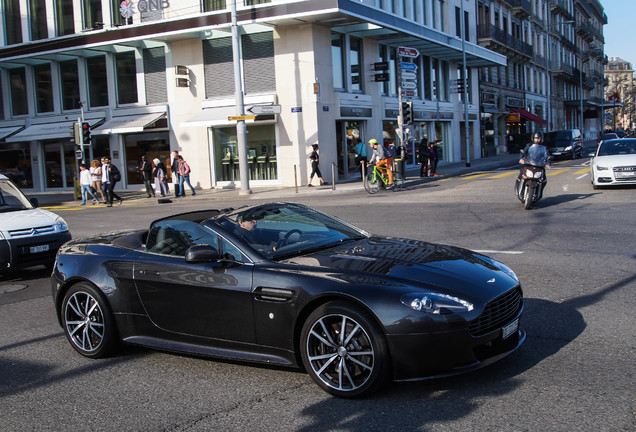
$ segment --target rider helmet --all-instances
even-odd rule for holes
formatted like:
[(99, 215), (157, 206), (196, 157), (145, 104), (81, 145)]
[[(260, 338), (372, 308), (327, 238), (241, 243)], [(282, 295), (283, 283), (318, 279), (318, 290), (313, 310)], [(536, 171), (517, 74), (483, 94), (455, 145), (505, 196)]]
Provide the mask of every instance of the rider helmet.
[(543, 142), (544, 137), (543, 132), (539, 131), (536, 131), (533, 135), (533, 141), (537, 139), (538, 137), (540, 140), (540, 142)]
[(370, 139), (369, 142), (370, 146), (371, 145), (377, 144), (377, 140), (375, 139)]

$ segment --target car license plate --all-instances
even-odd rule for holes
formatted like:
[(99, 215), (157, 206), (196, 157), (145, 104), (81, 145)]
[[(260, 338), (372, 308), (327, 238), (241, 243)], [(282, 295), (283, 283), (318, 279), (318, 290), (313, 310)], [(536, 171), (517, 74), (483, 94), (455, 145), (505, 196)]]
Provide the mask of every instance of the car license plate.
[(30, 253), (39, 253), (44, 252), (49, 250), (49, 246), (48, 244), (44, 244), (44, 245), (35, 246), (31, 246), (30, 249)]
[(506, 339), (517, 332), (519, 322), (518, 318), (511, 323), (503, 327), (502, 332), (502, 339)]
[(620, 173), (619, 172), (619, 176), (623, 178), (627, 178), (635, 176), (633, 171), (624, 171)]

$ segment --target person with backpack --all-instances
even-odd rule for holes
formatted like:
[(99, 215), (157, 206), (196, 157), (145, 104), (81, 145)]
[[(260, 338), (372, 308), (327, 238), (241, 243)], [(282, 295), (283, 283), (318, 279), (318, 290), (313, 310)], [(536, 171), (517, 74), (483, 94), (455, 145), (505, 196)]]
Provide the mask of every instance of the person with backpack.
[(312, 182), (314, 175), (315, 175), (319, 178), (321, 186), (329, 184), (323, 180), (321, 172), (319, 166), (319, 152), (318, 154), (319, 147), (317, 143), (312, 145), (313, 150), (309, 157), (311, 161), (312, 169), (309, 180), (308, 187), (313, 187)]

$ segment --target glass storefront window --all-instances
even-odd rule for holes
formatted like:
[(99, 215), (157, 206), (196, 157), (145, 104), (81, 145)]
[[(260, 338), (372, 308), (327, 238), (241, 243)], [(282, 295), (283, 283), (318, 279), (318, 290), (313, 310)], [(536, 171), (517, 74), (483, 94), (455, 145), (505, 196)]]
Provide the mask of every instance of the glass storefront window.
[(37, 112), (40, 113), (52, 112), (54, 110), (53, 101), (53, 94), (51, 71), (51, 65), (47, 63), (45, 64), (35, 65), (33, 69), (35, 81), (36, 95), (36, 100)]
[(116, 54), (116, 74), (117, 80), (118, 100), (119, 104), (126, 104), (138, 102), (137, 93), (136, 67), (135, 58), (135, 53), (132, 51), (129, 52), (121, 53)]
[(28, 109), (26, 87), (26, 79), (25, 68), (9, 69), (10, 89), (12, 113), (14, 116), (19, 115), (24, 115), (28, 114)]
[(107, 74), (105, 56), (101, 55), (99, 56), (91, 57), (86, 59), (89, 88), (89, 103), (90, 107), (108, 106), (108, 100)]
[[(276, 150), (275, 125), (247, 126), (247, 147), (249, 175), (250, 180), (276, 180), (278, 176)], [(217, 182), (232, 182), (240, 180), (237, 140), (235, 126), (225, 128), (214, 128), (214, 152), (216, 179)]]
[(73, 8), (73, 0), (57, 0), (57, 10), (56, 19), (57, 31), (57, 35), (61, 36), (75, 33), (74, 25)]
[(362, 42), (359, 38), (350, 37), (350, 44), (349, 56), (350, 64), (351, 86), (351, 91), (357, 92), (362, 91), (363, 87), (363, 76), (361, 72), (363, 62), (362, 59)]
[[(169, 171), (171, 163), (170, 156), (169, 132), (157, 132), (155, 133), (131, 134), (124, 137), (125, 142), (126, 162), (126, 167), (128, 184), (143, 184), (138, 169), (142, 155), (146, 155), (146, 160), (151, 161), (158, 157), (164, 164)], [(188, 154), (182, 155), (187, 162)], [(192, 184), (197, 184), (194, 180)]]
[[(351, 176), (352, 174), (360, 171), (360, 167), (356, 163), (355, 158), (356, 156), (355, 147), (359, 142), (363, 140), (364, 134), (363, 128), (364, 122), (354, 121), (336, 121), (337, 148), (338, 160), (338, 175), (344, 178)], [(371, 151), (368, 147), (368, 158), (370, 158)], [(320, 167), (323, 171), (328, 168)], [(325, 151), (324, 145), (322, 151)]]
[(0, 150), (0, 171), (16, 183), (21, 188), (33, 188), (33, 184), (30, 147), (28, 143), (5, 143)]
[(71, 110), (80, 108), (79, 103), (80, 99), (79, 86), (79, 80), (77, 60), (67, 60), (59, 63), (62, 91), (62, 106), (63, 110)]
[(334, 89), (339, 90), (345, 90), (344, 73), (344, 65), (343, 54), (344, 36), (336, 33), (332, 33), (331, 37), (332, 41), (332, 46), (331, 50), (332, 56), (332, 68), (334, 84)]

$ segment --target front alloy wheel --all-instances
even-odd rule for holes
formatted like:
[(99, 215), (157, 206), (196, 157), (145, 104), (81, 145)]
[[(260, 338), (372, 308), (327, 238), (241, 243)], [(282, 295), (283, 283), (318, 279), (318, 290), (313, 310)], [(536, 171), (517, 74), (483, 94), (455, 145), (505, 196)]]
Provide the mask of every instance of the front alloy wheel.
[(383, 386), (388, 378), (389, 363), (387, 346), (382, 333), (378, 330), (377, 325), (367, 318), (366, 314), (353, 305), (343, 302), (332, 302), (321, 306), (309, 316), (303, 328), (301, 338), (303, 363), (313, 380), (324, 390), (333, 395), (341, 397), (356, 397), (371, 394)]
[(86, 357), (97, 358), (106, 356), (112, 349), (115, 343), (113, 323), (108, 306), (98, 291), (90, 285), (85, 283), (79, 283), (66, 293), (62, 305), (62, 323), (67, 338), (75, 350)]

